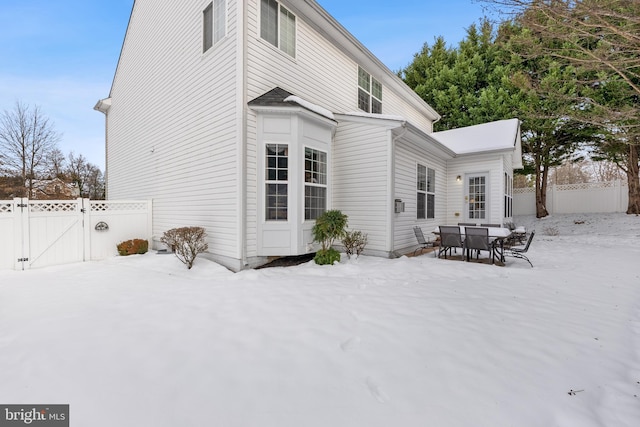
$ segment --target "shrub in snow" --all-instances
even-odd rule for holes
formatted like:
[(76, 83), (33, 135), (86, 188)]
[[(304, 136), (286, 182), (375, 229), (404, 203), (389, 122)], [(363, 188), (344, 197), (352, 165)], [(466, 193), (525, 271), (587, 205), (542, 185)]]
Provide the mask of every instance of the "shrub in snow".
[(183, 227), (171, 229), (165, 232), (161, 238), (160, 241), (172, 249), (178, 259), (186, 265), (188, 269), (191, 269), (198, 254), (204, 252), (208, 249), (208, 245), (205, 241), (206, 234), (204, 227)]
[(356, 253), (356, 259), (362, 253), (368, 242), (368, 235), (365, 233), (355, 230), (357, 231), (349, 231), (345, 232), (342, 243), (345, 248), (345, 252), (350, 260), (352, 254)]
[(117, 250), (120, 256), (124, 256), (134, 254), (145, 254), (148, 250), (148, 241), (143, 239), (131, 239), (117, 244)]
[(333, 248), (329, 248), (328, 250), (321, 250), (317, 252), (314, 258), (315, 263), (319, 265), (332, 265), (336, 262), (340, 262), (340, 252)]
[(336, 250), (331, 248), (335, 240), (341, 238), (345, 235), (345, 231), (347, 224), (347, 216), (338, 210), (328, 210), (315, 220), (316, 222), (312, 229), (312, 233), (315, 241), (321, 243), (321, 250), (318, 251), (314, 259), (316, 264), (323, 265), (332, 264), (340, 259), (340, 255)]

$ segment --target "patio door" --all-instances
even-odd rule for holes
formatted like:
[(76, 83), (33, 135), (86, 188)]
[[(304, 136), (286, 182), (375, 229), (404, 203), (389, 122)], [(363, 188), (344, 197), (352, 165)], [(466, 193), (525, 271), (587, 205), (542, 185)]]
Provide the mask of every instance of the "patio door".
[(470, 222), (475, 222), (479, 223), (486, 220), (488, 216), (488, 181), (489, 177), (488, 173), (480, 173), (478, 174), (470, 174), (466, 175), (465, 196), (465, 221)]

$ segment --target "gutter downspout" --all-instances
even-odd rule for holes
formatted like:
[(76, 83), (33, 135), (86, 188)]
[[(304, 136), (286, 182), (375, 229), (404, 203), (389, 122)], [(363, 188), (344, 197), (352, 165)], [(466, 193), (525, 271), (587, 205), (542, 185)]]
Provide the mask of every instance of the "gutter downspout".
[[(390, 174), (390, 178), (388, 181), (389, 189), (388, 187), (389, 200), (388, 217), (387, 226), (389, 230), (387, 234), (389, 240), (386, 245), (390, 249), (389, 253), (397, 256), (395, 253), (395, 179), (395, 162), (396, 142), (408, 132), (406, 120), (401, 125), (402, 131), (396, 136), (391, 138), (391, 142), (389, 150), (388, 157), (390, 164), (389, 168)], [(389, 130), (391, 136), (394, 130)]]
[(236, 96), (238, 97), (236, 114), (237, 118), (238, 134), (238, 142), (239, 164), (237, 169), (239, 190), (238, 211), (238, 222), (239, 255), (241, 262), (241, 269), (243, 269), (248, 265), (247, 252), (247, 237), (248, 233), (247, 226), (247, 153), (247, 105), (246, 105), (247, 93), (247, 0), (243, 0), (237, 3), (239, 9), (237, 13), (240, 18), (241, 25), (238, 30), (236, 50), (237, 55), (236, 60), (236, 66), (239, 75), (237, 81)]

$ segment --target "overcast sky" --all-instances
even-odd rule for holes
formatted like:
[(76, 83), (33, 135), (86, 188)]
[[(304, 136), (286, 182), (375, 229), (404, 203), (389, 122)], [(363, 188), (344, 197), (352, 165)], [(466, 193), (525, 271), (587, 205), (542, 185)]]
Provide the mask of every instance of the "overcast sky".
[[(55, 123), (55, 127), (63, 136), (59, 147), (65, 153), (81, 154), (104, 171), (104, 116), (92, 109), (98, 100), (108, 96), (130, 13), (134, 0), (1, 0), (0, 5), (0, 111), (11, 110), (17, 100), (32, 106), (37, 105)], [(474, 0), (406, 0), (402, 2), (371, 0), (319, 0), (320, 4), (391, 69), (396, 71), (407, 65), (426, 42), (432, 44), (437, 36), (442, 35), (449, 45), (456, 45), (464, 37), (466, 28), (479, 21), (483, 14), (482, 6)]]

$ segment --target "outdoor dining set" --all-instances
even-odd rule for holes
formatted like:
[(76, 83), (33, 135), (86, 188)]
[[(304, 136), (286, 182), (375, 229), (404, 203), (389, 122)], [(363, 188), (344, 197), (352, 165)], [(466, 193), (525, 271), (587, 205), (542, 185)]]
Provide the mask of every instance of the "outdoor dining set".
[(533, 267), (532, 263), (526, 255), (535, 234), (535, 229), (528, 233), (524, 227), (516, 227), (512, 224), (489, 224), (459, 223), (455, 225), (440, 225), (431, 232), (439, 238), (434, 241), (427, 239), (419, 226), (414, 226), (414, 233), (420, 246), (414, 252), (421, 251), (426, 248), (434, 248), (435, 257), (442, 258), (453, 257), (460, 248), (462, 260), (471, 261), (475, 254), (477, 260), (483, 251), (487, 252), (491, 264), (498, 262), (505, 266), (505, 256), (510, 256), (527, 261)]

